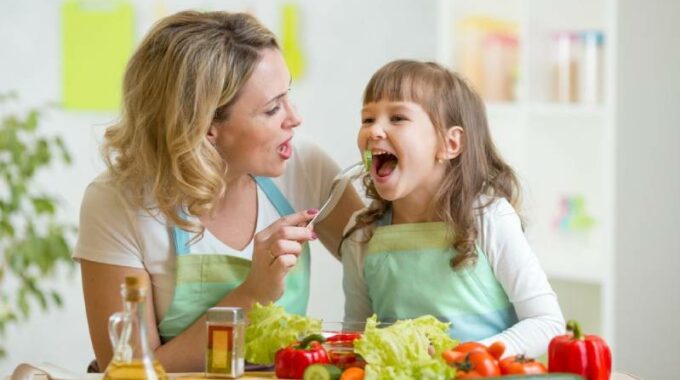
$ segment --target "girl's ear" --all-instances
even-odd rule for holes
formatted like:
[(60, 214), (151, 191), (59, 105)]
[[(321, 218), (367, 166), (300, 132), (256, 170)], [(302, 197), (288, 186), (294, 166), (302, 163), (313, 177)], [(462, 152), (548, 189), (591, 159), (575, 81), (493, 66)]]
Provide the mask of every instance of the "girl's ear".
[(462, 153), (463, 147), (463, 135), (464, 131), (462, 127), (458, 126), (452, 126), (445, 131), (444, 138), (443, 147), (437, 155), (437, 160), (440, 161), (449, 160), (453, 159), (457, 157)]

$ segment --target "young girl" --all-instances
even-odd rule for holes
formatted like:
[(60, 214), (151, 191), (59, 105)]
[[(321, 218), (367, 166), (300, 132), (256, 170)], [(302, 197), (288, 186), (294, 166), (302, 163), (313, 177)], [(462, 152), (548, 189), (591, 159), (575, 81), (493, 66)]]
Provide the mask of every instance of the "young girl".
[(371, 156), (369, 173), (364, 177), (368, 197), (374, 200), (369, 207), (356, 213), (346, 228), (341, 250), (344, 271), (345, 321), (362, 320), (376, 313), (381, 322), (430, 314), (451, 323), (451, 336), (462, 341), (504, 342), (507, 348), (505, 355), (524, 354), (535, 357), (545, 352), (551, 338), (564, 332), (564, 320), (554, 292), (524, 236), (521, 222), (515, 210), (519, 197), (519, 185), (513, 170), (502, 160), (491, 139), (482, 100), (459, 76), (434, 63), (399, 60), (387, 64), (375, 73), (365, 89), (358, 143), (360, 151)]

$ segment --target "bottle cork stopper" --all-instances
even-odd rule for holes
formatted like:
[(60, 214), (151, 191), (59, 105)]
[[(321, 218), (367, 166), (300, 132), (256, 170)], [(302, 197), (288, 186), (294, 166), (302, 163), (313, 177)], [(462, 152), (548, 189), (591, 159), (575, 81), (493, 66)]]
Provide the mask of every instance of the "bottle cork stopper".
[(139, 277), (133, 276), (126, 276), (125, 279), (125, 286), (129, 288), (139, 288), (140, 284), (140, 280)]

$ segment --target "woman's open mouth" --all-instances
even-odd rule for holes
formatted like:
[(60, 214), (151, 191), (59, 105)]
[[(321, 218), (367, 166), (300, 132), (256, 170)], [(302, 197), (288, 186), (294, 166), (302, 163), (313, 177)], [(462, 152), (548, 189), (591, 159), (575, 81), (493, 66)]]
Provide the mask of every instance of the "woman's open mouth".
[(396, 169), (398, 162), (398, 157), (390, 152), (384, 151), (373, 151), (371, 163), (372, 163), (371, 171), (374, 178), (379, 182), (386, 182)]
[(291, 137), (283, 143), (278, 146), (277, 148), (277, 152), (281, 158), (285, 160), (289, 159), (292, 155), (293, 152), (291, 140), (292, 140), (292, 137)]

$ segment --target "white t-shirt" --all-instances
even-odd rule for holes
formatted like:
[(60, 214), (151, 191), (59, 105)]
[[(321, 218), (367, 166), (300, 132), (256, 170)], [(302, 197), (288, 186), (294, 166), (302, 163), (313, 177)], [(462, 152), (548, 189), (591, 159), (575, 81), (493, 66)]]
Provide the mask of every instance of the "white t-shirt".
[[(563, 333), (565, 329), (565, 322), (556, 297), (537, 258), (531, 249), (522, 230), (520, 220), (513, 207), (503, 197), (493, 200), (483, 211), (481, 217), (477, 218), (479, 232), (477, 242), (485, 254), (496, 278), (501, 285), (515, 309), (519, 322), (497, 335), (485, 339), (481, 342), (487, 345), (499, 340), (506, 344), (505, 356), (519, 354), (525, 354), (531, 357), (537, 357), (544, 353), (552, 337)], [(346, 294), (353, 295), (346, 298), (345, 311), (345, 320), (363, 320), (373, 313), (364, 274), (363, 266), (367, 232), (363, 229), (354, 232), (352, 237), (344, 241), (341, 250), (343, 265), (343, 286)], [(354, 218), (362, 211), (358, 211), (347, 226), (346, 231), (354, 225)], [(432, 294), (432, 302), (436, 302), (437, 294)], [(483, 197), (483, 202), (490, 198)]]
[[(75, 260), (84, 259), (95, 262), (144, 269), (150, 274), (157, 321), (162, 319), (172, 300), (175, 284), (175, 269), (176, 255), (170, 228), (162, 214), (150, 215), (144, 210), (133, 208), (113, 182), (106, 171), (96, 178), (87, 188), (81, 205), (79, 235), (73, 256)], [(329, 194), (332, 182), (339, 169), (336, 163), (316, 145), (296, 137), (294, 141), (294, 152), (287, 164), (283, 175), (272, 179), (296, 211), (312, 208), (319, 208)], [(206, 229), (200, 244), (216, 254), (227, 254), (248, 259), (252, 257), (253, 241), (242, 251), (235, 250), (223, 243)], [(258, 211), (256, 231), (264, 229), (281, 217), (273, 205), (258, 186)]]

